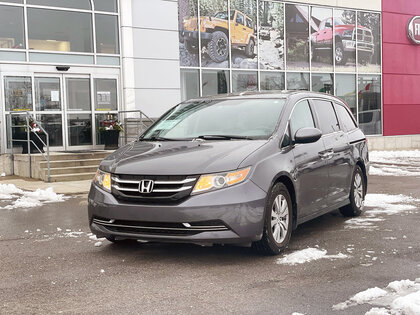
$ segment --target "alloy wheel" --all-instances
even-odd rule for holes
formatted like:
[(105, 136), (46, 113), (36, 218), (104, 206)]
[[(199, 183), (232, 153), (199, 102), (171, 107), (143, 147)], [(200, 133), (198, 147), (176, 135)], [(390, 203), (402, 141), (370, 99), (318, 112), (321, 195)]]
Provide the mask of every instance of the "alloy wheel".
[(354, 194), (353, 192), (354, 197), (354, 201), (356, 205), (359, 209), (363, 207), (364, 201), (364, 192), (363, 181), (360, 173), (356, 173), (354, 180)]
[(223, 56), (226, 54), (227, 47), (227, 43), (226, 43), (225, 39), (221, 38), (217, 41), (216, 46), (216, 50), (218, 54), (218, 55)]
[(343, 52), (341, 48), (342, 47), (336, 47), (336, 52), (335, 54), (336, 62), (339, 63), (343, 60)]
[(285, 239), (288, 231), (289, 221), (289, 209), (287, 201), (285, 197), (281, 194), (275, 198), (272, 208), (271, 217), (271, 229), (274, 240), (278, 243), (282, 243)]

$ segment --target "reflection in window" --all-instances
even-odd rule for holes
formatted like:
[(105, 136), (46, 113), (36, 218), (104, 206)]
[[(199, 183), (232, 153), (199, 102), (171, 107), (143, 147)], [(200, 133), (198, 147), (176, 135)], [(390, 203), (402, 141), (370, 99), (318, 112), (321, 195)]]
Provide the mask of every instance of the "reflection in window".
[(287, 73), (287, 90), (305, 90), (309, 91), (310, 87), (309, 82), (309, 73)]
[(284, 73), (280, 72), (271, 72), (266, 71), (268, 72), (261, 72), (260, 75), (260, 89), (263, 90), (284, 90), (285, 88), (285, 84)]
[(245, 71), (233, 71), (232, 74), (232, 91), (234, 92), (251, 91), (255, 91), (258, 89), (257, 82), (257, 72)]
[(118, 115), (116, 114), (112, 114), (106, 113), (108, 114), (96, 114), (95, 117), (96, 127), (97, 131), (96, 134), (96, 138), (97, 144), (105, 144), (106, 131), (111, 128), (114, 128), (115, 123), (117, 123), (118, 119)]
[(365, 134), (370, 135), (377, 134), (381, 134), (381, 128), (382, 130), (381, 121), (381, 78), (379, 75), (373, 76), (365, 75), (367, 76), (358, 76), (358, 103), (359, 125)]
[(37, 111), (57, 111), (61, 110), (60, 82), (60, 78), (43, 78), (35, 77), (35, 106)]
[(334, 94), (333, 79), (333, 74), (312, 73), (312, 91), (316, 92), (325, 93), (333, 95)]
[(94, 2), (95, 10), (98, 11), (117, 12), (117, 0), (94, 0)]
[(90, 80), (87, 78), (66, 78), (67, 100), (67, 109), (75, 111), (80, 110), (89, 111), (91, 110), (90, 91)]
[(117, 79), (94, 79), (95, 93), (95, 110), (117, 110)]
[(91, 10), (90, 1), (91, 0), (27, 0), (27, 4), (36, 5), (59, 7), (78, 9)]
[(309, 45), (308, 39), (309, 29), (308, 17), (309, 19), (308, 6), (304, 5), (286, 4), (286, 40), (287, 62), (287, 69), (306, 70), (309, 68), (309, 55), (308, 51)]
[(333, 67), (333, 59), (332, 55), (333, 51), (333, 26), (332, 17), (333, 13), (332, 9), (316, 7), (312, 7), (311, 14), (312, 21), (311, 24), (311, 64), (312, 70), (319, 71), (332, 71)]
[(229, 91), (230, 82), (229, 71), (225, 70), (202, 70), (202, 95), (205, 96), (213, 95), (222, 94), (228, 93)]
[(181, 100), (184, 101), (190, 99), (197, 98), (199, 95), (199, 71), (197, 70), (181, 70)]
[(284, 70), (284, 4), (282, 3), (263, 1), (259, 1), (259, 54), (260, 66), (264, 69), (274, 70), (275, 69)]
[(42, 115), (37, 115), (37, 120), (41, 123), (43, 128), (45, 129), (49, 136), (49, 142), (50, 146), (62, 146), (63, 144), (62, 129), (62, 115), (60, 114), (40, 114)]
[(6, 111), (21, 111), (25, 110), (30, 111), (32, 110), (32, 82), (30, 77), (4, 77), (5, 91), (5, 99)]
[(97, 53), (114, 54), (119, 54), (119, 46), (118, 23), (117, 16), (109, 15), (97, 14), (95, 15), (96, 23), (96, 45)]
[(350, 108), (352, 112), (355, 117), (357, 116), (356, 101), (356, 85), (355, 81), (356, 79), (355, 75), (351, 74), (336, 74), (335, 79), (336, 79), (335, 86), (336, 90), (335, 95), (339, 98), (343, 100)]
[(72, 146), (88, 145), (92, 145), (92, 129), (91, 114), (68, 114), (68, 130), (69, 144)]
[(29, 49), (55, 51), (80, 52), (93, 52), (92, 37), (92, 23), (91, 14), (87, 13), (29, 8), (28, 9), (28, 25)]
[[(179, 44), (180, 66), (188, 66), (195, 67), (199, 66), (199, 51), (198, 39), (194, 32), (198, 27), (198, 21), (197, 17), (198, 11), (198, 5), (197, 1), (178, 1), (178, 16), (179, 38)], [(224, 12), (220, 12), (220, 16), (221, 14)]]
[(335, 8), (334, 13), (335, 43), (335, 51), (334, 58), (336, 67), (336, 71), (355, 71), (356, 47), (355, 34), (356, 16), (355, 11), (349, 10), (336, 10)]
[(336, 114), (333, 107), (332, 103), (328, 101), (318, 99), (314, 99), (313, 102), (315, 107), (315, 111), (317, 114), (320, 129), (322, 130), (323, 134), (327, 134), (339, 131), (339, 125)]
[(23, 8), (19, 7), (6, 6), (0, 5), (0, 48), (13, 49), (21, 49), (25, 48), (24, 33)]
[(381, 49), (380, 26), (380, 14), (369, 12), (360, 12), (359, 10), (358, 15), (357, 45), (359, 72), (378, 73), (381, 71)]
[(294, 136), (297, 131), (302, 128), (309, 127), (315, 127), (315, 126), (312, 113), (307, 100), (303, 100), (305, 101), (301, 101), (294, 106), (293, 112), (290, 119), (290, 126), (292, 135)]

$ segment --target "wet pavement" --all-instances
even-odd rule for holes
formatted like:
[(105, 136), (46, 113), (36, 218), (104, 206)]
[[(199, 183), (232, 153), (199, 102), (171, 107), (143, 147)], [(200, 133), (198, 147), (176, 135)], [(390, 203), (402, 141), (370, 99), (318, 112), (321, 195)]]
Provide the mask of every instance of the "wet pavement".
[(0, 209), (0, 314), (44, 313), (87, 313), (91, 314), (154, 313), (195, 313), (212, 314), (225, 312), (247, 314), (263, 313), (290, 314), (297, 312), (308, 314), (362, 314), (373, 307), (367, 304), (352, 307), (343, 311), (333, 311), (332, 306), (347, 299), (356, 293), (375, 286), (382, 287), (395, 280), (420, 278), (420, 188), (420, 177), (370, 176), (369, 193), (389, 195), (404, 195), (413, 197), (411, 210), (388, 214), (368, 214), (370, 210), (381, 206), (381, 200), (361, 218), (376, 216), (383, 221), (374, 221), (374, 228), (364, 228), (362, 224), (350, 224), (337, 212), (325, 215), (298, 227), (285, 254), (310, 247), (327, 250), (330, 255), (342, 253), (349, 257), (342, 259), (323, 259), (292, 266), (276, 264), (279, 257), (265, 257), (255, 254), (251, 249), (234, 247), (203, 247), (192, 245), (131, 243), (114, 245), (105, 240), (101, 244), (90, 236), (87, 224), (86, 195), (73, 196), (63, 203), (51, 203), (28, 209), (19, 208), (11, 210)]

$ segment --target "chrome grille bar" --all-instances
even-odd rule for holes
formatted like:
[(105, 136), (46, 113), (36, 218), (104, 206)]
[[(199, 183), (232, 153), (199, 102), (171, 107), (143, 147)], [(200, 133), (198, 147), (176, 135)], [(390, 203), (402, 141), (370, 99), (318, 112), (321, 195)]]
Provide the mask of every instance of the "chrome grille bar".
[[(180, 192), (188, 190), (192, 188), (192, 186), (185, 186), (183, 187), (182, 187), (174, 189), (152, 189), (154, 190), (150, 193), (173, 193)], [(139, 192), (139, 189), (137, 188), (132, 188), (120, 187), (120, 186), (116, 184), (112, 186), (119, 191), (126, 191)]]
[[(192, 182), (196, 180), (196, 178), (186, 178), (185, 180), (177, 181), (154, 181), (154, 184), (159, 185), (159, 184), (164, 185), (181, 185), (183, 184)], [(112, 180), (118, 183), (133, 184), (139, 184), (141, 180), (131, 180), (121, 179), (117, 177), (112, 177)]]

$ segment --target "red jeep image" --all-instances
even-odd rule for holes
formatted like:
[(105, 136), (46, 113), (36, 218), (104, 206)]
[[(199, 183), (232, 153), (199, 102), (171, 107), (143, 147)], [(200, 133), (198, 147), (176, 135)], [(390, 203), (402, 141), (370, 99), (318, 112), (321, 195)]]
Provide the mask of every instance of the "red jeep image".
[[(313, 61), (323, 54), (327, 53), (331, 53), (331, 49), (333, 44), (333, 38), (335, 39), (335, 52), (334, 56), (336, 65), (345, 65), (349, 57), (355, 58), (356, 44), (356, 24), (347, 24), (339, 17), (330, 18), (332, 17), (320, 21), (319, 30), (311, 35), (311, 57)], [(363, 64), (371, 63), (374, 52), (374, 41), (371, 30), (363, 26), (357, 25), (357, 45), (359, 62)], [(333, 35), (333, 20), (334, 22), (335, 30), (334, 37)]]

